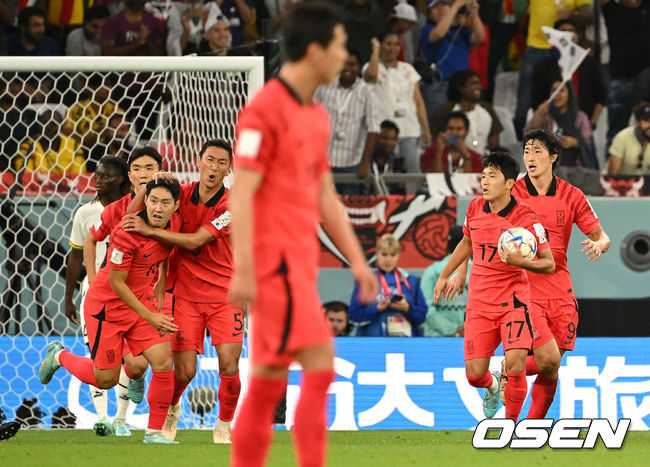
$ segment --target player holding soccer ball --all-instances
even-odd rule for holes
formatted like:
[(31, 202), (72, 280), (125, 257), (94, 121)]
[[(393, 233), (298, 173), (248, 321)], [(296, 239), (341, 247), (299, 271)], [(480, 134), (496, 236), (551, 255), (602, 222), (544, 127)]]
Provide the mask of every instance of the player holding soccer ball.
[(518, 199), (530, 206), (541, 220), (556, 263), (555, 273), (548, 275), (528, 271), (531, 291), (531, 312), (534, 340), (533, 344), (534, 354), (526, 358), (526, 375), (538, 375), (531, 390), (531, 406), (527, 418), (544, 418), (554, 398), (562, 354), (574, 348), (578, 322), (578, 307), (567, 265), (567, 250), (574, 223), (589, 238), (582, 241), (582, 250), (590, 260), (595, 261), (610, 247), (610, 240), (601, 226), (598, 218), (582, 191), (554, 175), (552, 170), (557, 166), (560, 149), (559, 141), (552, 133), (541, 130), (534, 130), (525, 134), (523, 140), (524, 162), (528, 173), (516, 182), (512, 192)]
[[(500, 372), (489, 373), (490, 358), (501, 341), (505, 352), (506, 369), (509, 383), (506, 390), (506, 417), (517, 420), (527, 392), (527, 384), (525, 376), (526, 357), (532, 346), (533, 338), (529, 315), (530, 307), (530, 287), (525, 270), (547, 275), (554, 271), (555, 264), (541, 225), (531, 209), (510, 195), (518, 174), (517, 162), (507, 153), (494, 152), (483, 158), (482, 187), (484, 196), (473, 199), (469, 204), (463, 228), (464, 237), (458, 245), (441, 273), (434, 289), (434, 300), (436, 304), (442, 294), (448, 299), (453, 291), (454, 285), (449, 279), (453, 272), (467, 261), (472, 252), (473, 256), (466, 314), (464, 343), (465, 365), (468, 382), (475, 387), (486, 388), (483, 398), (484, 415), (493, 417), (498, 407)], [(518, 249), (499, 248), (499, 239), (503, 231), (514, 227), (523, 227), (535, 235), (537, 246), (537, 259), (526, 259)]]

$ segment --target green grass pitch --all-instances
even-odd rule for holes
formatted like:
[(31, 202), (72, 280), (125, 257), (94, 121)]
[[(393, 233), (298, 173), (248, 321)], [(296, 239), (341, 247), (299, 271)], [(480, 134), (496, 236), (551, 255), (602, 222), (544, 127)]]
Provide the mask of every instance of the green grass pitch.
[[(608, 450), (599, 442), (594, 450), (553, 450), (546, 448), (539, 450), (475, 450), (471, 444), (472, 432), (468, 431), (391, 431), (329, 432), (328, 467), (474, 466), (535, 466), (539, 465), (568, 466), (625, 466), (646, 465), (650, 454), (650, 432), (629, 432), (621, 450)], [(143, 431), (135, 431), (133, 438), (99, 438), (87, 430), (63, 430), (55, 431), (32, 430), (19, 432), (15, 438), (0, 442), (0, 467), (27, 466), (52, 467), (58, 466), (109, 467), (229, 466), (229, 446), (212, 444), (212, 433), (208, 431), (179, 431), (177, 439), (181, 444), (173, 446), (142, 445)], [(267, 466), (275, 467), (296, 466), (289, 432), (276, 432)]]

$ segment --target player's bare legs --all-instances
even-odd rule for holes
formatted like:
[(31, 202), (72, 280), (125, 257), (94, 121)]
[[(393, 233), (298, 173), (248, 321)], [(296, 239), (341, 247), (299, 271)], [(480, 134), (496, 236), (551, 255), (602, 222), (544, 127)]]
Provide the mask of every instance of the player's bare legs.
[(242, 343), (236, 342), (232, 343), (222, 343), (214, 346), (218, 356), (220, 381), (218, 390), (219, 410), (219, 417), (213, 432), (213, 441), (218, 444), (226, 444), (231, 443), (230, 426), (233, 419), (239, 398), (241, 387), (241, 382), (239, 376), (239, 361), (242, 349)]
[(152, 375), (148, 393), (148, 401), (150, 410), (148, 427), (145, 436), (145, 443), (152, 442), (161, 442), (162, 434), (161, 430), (165, 421), (171, 400), (174, 385), (173, 362), (171, 354), (171, 347), (170, 342), (162, 342), (153, 345), (144, 351), (143, 355), (151, 365)]

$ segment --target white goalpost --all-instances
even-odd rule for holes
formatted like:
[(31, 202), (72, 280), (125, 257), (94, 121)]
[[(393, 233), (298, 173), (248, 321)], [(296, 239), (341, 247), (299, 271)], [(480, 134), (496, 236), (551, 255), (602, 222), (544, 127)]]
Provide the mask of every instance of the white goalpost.
[[(91, 428), (95, 418), (87, 386), (60, 371), (46, 388), (38, 381), (38, 367), (47, 341), (53, 338), (61, 339), (76, 354), (86, 354), (78, 325), (69, 321), (64, 315), (65, 268), (72, 218), (77, 208), (94, 197), (93, 171), (99, 158), (109, 154), (126, 158), (133, 148), (148, 144), (157, 148), (162, 155), (165, 168), (178, 174), (181, 181), (196, 179), (196, 152), (205, 140), (220, 138), (232, 143), (238, 111), (264, 84), (264, 57), (0, 57), (0, 232), (0, 405), (8, 417), (15, 416), (29, 427), (71, 426), (68, 411), (76, 417), (76, 428)], [(213, 403), (196, 402), (208, 386), (217, 387), (218, 371), (214, 371), (214, 350), (208, 346), (196, 378), (184, 396), (195, 390), (178, 427), (212, 426), (217, 419)], [(132, 404), (130, 422), (137, 428), (146, 422), (147, 407), (145, 399), (137, 408)], [(109, 415), (115, 412), (115, 395), (111, 390), (109, 397)], [(79, 311), (79, 293), (75, 291), (74, 301)]]

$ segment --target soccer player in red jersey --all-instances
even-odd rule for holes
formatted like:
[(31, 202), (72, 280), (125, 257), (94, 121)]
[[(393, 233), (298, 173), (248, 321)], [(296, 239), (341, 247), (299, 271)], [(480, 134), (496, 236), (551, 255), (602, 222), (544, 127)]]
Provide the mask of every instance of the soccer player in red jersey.
[[(149, 410), (149, 421), (144, 443), (174, 444), (173, 440), (164, 437), (161, 430), (167, 414), (173, 391), (173, 377), (170, 335), (178, 330), (171, 317), (155, 311), (145, 304), (149, 294), (151, 278), (158, 276), (158, 282), (164, 285), (166, 276), (162, 267), (172, 248), (158, 241), (117, 228), (112, 232), (109, 250), (106, 259), (92, 283), (86, 298), (85, 311), (88, 336), (91, 347), (91, 358), (80, 357), (64, 349), (62, 344), (57, 341), (48, 343), (46, 356), (39, 370), (39, 378), (43, 384), (48, 384), (55, 372), (61, 365), (81, 381), (105, 389), (111, 388), (118, 383), (125, 339), (134, 355), (143, 355), (151, 366), (152, 376), (148, 394)], [(180, 187), (177, 181), (160, 180), (148, 182), (146, 189), (146, 209), (139, 214), (150, 225), (178, 231), (180, 227), (180, 217), (174, 214), (178, 206)], [(164, 286), (156, 288), (164, 293)]]
[(239, 115), (235, 153), (235, 177), (230, 200), (232, 245), (235, 256), (235, 266), (231, 283), (231, 297), (234, 304), (251, 303), (249, 336), (251, 369), (249, 387), (232, 434), (233, 450), (231, 464), (236, 467), (253, 467), (263, 465), (269, 448), (275, 407), (285, 392), (289, 365), (295, 360), (303, 367), (301, 390), (295, 413), (294, 437), (299, 466), (321, 466), (325, 464), (326, 438), (326, 393), (334, 375), (333, 366), (334, 351), (331, 331), (322, 311), (316, 285), (320, 247), (317, 235), (319, 222), (350, 262), (352, 272), (359, 285), (360, 300), (367, 302), (373, 301), (377, 293), (376, 277), (367, 266), (362, 251), (335, 192), (326, 152), (330, 130), (326, 109), (311, 99), (318, 85), (333, 82), (347, 58), (344, 19), (334, 7), (320, 2), (297, 3), (282, 21), (287, 60), (276, 78), (269, 81)]
[[(434, 289), (434, 303), (438, 302), (442, 293), (447, 294), (451, 285), (449, 278), (454, 271), (473, 255), (465, 323), (464, 350), (467, 379), (472, 386), (486, 388), (483, 398), (484, 415), (493, 417), (498, 407), (500, 376), (498, 372), (489, 374), (489, 361), (499, 343), (503, 343), (509, 384), (506, 390), (506, 417), (517, 420), (527, 392), (525, 373), (526, 357), (532, 346), (532, 332), (529, 315), (530, 305), (530, 293), (526, 270), (549, 274), (553, 272), (555, 265), (542, 226), (531, 209), (510, 195), (518, 174), (517, 162), (508, 154), (495, 152), (483, 158), (482, 187), (484, 196), (473, 199), (468, 207), (463, 228), (464, 236), (441, 273)], [(499, 248), (498, 241), (503, 231), (513, 227), (527, 228), (537, 239), (537, 259), (526, 260), (520, 252)]]
[(167, 437), (174, 439), (180, 410), (180, 396), (196, 373), (197, 353), (203, 354), (205, 330), (209, 329), (212, 341), (218, 354), (220, 381), (218, 394), (219, 404), (219, 419), (213, 432), (213, 442), (218, 443), (230, 443), (230, 423), (234, 417), (241, 385), (238, 364), (242, 349), (244, 311), (229, 304), (228, 292), (232, 271), (232, 251), (229, 235), (230, 214), (227, 210), (228, 191), (222, 182), (231, 170), (232, 147), (224, 140), (208, 140), (201, 149), (198, 162), (200, 181), (181, 185), (179, 212), (183, 222), (179, 233), (149, 226), (136, 216), (131, 215), (124, 223), (125, 230), (137, 232), (179, 247), (178, 252), (177, 276), (174, 288), (174, 318), (179, 330), (172, 338), (175, 381), (172, 403), (163, 431)]
[(533, 345), (534, 355), (529, 355), (526, 361), (526, 375), (538, 375), (531, 390), (531, 406), (527, 418), (544, 418), (554, 398), (562, 354), (574, 348), (578, 322), (578, 307), (567, 265), (567, 252), (573, 224), (577, 225), (588, 238), (582, 241), (583, 249), (589, 260), (597, 261), (602, 253), (607, 252), (611, 241), (600, 224), (598, 217), (582, 191), (554, 175), (553, 171), (558, 163), (560, 145), (556, 136), (543, 130), (534, 130), (525, 134), (523, 140), (524, 162), (528, 173), (516, 182), (512, 192), (518, 199), (530, 206), (538, 216), (545, 231), (556, 265), (555, 271), (551, 276), (528, 271), (531, 293), (531, 313), (534, 341)]

